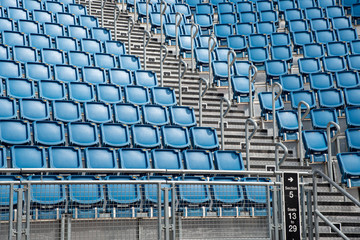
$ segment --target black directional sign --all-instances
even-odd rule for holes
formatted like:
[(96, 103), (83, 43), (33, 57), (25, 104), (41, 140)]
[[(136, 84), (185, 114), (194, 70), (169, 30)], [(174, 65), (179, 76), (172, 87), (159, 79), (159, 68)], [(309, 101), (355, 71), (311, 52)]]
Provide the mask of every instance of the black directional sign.
[(285, 172), (283, 177), (284, 195), (284, 202), (285, 226), (286, 240), (297, 240), (301, 239), (300, 217), (299, 196), (299, 178), (298, 173)]

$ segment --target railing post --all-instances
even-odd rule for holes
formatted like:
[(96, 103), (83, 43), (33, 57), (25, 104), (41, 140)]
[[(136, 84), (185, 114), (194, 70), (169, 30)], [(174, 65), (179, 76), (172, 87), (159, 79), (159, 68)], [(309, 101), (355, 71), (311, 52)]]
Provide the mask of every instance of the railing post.
[[(221, 133), (221, 150), (224, 150), (224, 119), (230, 110), (231, 108), (231, 104), (230, 100), (224, 97), (222, 97), (220, 101), (220, 115)], [(223, 103), (225, 100), (227, 104), (227, 108), (225, 112), (223, 112)]]
[(166, 187), (162, 190), (164, 190), (164, 227), (165, 231), (164, 238), (166, 240), (170, 239), (170, 227), (169, 204), (169, 188)]
[(317, 211), (318, 206), (317, 189), (317, 179), (314, 173), (313, 178), (313, 197), (314, 215), (314, 221), (315, 235), (315, 239), (319, 240), (319, 232), (318, 227), (319, 229), (319, 223), (317, 214), (315, 214), (316, 209)]
[[(199, 26), (197, 24), (193, 23), (192, 24), (190, 29), (191, 33), (191, 71), (194, 72), (194, 42), (195, 38), (197, 35), (199, 30)], [(195, 34), (193, 30), (193, 29), (195, 26)]]
[(9, 219), (8, 236), (8, 240), (12, 240), (13, 238), (13, 234), (14, 230), (13, 229), (14, 211), (14, 184), (10, 184), (9, 204)]
[(22, 188), (18, 188), (17, 191), (17, 218), (16, 235), (16, 240), (21, 240), (22, 238), (22, 221), (23, 203), (23, 190)]
[[(167, 8), (167, 7), (166, 3), (162, 0), (160, 4), (160, 26), (161, 24), (160, 28), (161, 32), (160, 37), (161, 39), (160, 40), (161, 46), (163, 43), (163, 17)], [(160, 60), (162, 57), (163, 56), (160, 56)]]
[[(175, 44), (176, 44), (175, 48), (175, 52), (176, 58), (179, 58), (178, 39), (178, 29), (180, 25), (183, 18), (183, 14), (178, 12), (177, 12), (175, 16)], [(180, 17), (179, 19), (178, 21), (178, 17)]]
[[(199, 81), (199, 126), (202, 126), (202, 99), (203, 97), (206, 93), (209, 88), (210, 82), (209, 83), (203, 78), (202, 77)], [(202, 86), (204, 82), (205, 84), (205, 88), (206, 89), (202, 90)]]
[[(252, 88), (252, 84), (255, 82), (257, 74), (257, 70), (256, 66), (250, 64), (248, 73), (249, 85), (249, 117), (252, 118), (254, 117), (253, 102)], [(252, 74), (252, 72), (254, 69), (254, 74)]]
[(26, 186), (26, 197), (25, 201), (26, 213), (26, 228), (25, 232), (26, 240), (29, 240), (30, 238), (30, 210), (31, 192), (31, 185), (29, 182)]
[(88, 7), (89, 5), (89, 15), (92, 15), (92, 0), (89, 0)]
[(149, 5), (151, 0), (147, 0), (146, 3), (146, 29), (148, 32), (150, 27), (148, 26), (150, 25), (149, 18)]
[[(275, 82), (273, 82), (272, 87), (272, 107), (273, 125), (273, 140), (274, 144), (276, 141), (276, 137), (277, 131), (276, 126), (277, 128), (276, 121), (276, 112), (275, 108), (276, 102), (279, 98), (281, 95), (282, 91), (282, 87), (279, 83)], [(275, 97), (275, 88), (278, 87), (278, 91)]]
[[(298, 156), (300, 160), (300, 164), (302, 167), (304, 163), (303, 160), (303, 156), (302, 131), (302, 122), (306, 117), (310, 111), (310, 108), (308, 104), (304, 101), (300, 101), (298, 104), (298, 133), (299, 137), (298, 146)], [(306, 107), (306, 111), (303, 116), (302, 114), (301, 116), (301, 106), (303, 103)]]
[[(168, 53), (168, 49), (165, 45), (161, 45), (160, 48), (161, 57), (160, 60), (160, 86), (163, 87), (163, 64), (165, 60), (167, 57)], [(165, 50), (165, 54), (163, 57), (162, 54), (163, 48)]]
[(135, 23), (133, 17), (130, 16), (128, 19), (128, 53), (130, 56), (131, 52), (131, 33), (134, 27)]
[(144, 32), (143, 39), (143, 44), (144, 48), (143, 53), (143, 62), (144, 70), (146, 70), (146, 65), (147, 61), (146, 56), (146, 50), (149, 43), (151, 39), (151, 35), (150, 31), (145, 30)]
[[(327, 125), (327, 133), (328, 151), (328, 173), (331, 180), (334, 180), (333, 174), (333, 170), (332, 165), (333, 165), (332, 158), (332, 142), (334, 142), (340, 133), (340, 126), (336, 123), (332, 121), (329, 121)], [(331, 127), (332, 125), (336, 127), (336, 133), (331, 139)], [(332, 188), (329, 189), (332, 190)]]
[(212, 54), (211, 54), (214, 50), (216, 46), (216, 40), (214, 35), (213, 32), (209, 38), (208, 43), (208, 50), (209, 66), (209, 84), (213, 84), (212, 69), (211, 65), (212, 59)]
[[(249, 118), (248, 118), (245, 123), (245, 132), (246, 150), (246, 156), (247, 170), (250, 171), (250, 140), (251, 140), (258, 129), (258, 125), (257, 124), (253, 119)], [(248, 125), (249, 123), (253, 124), (254, 128), (252, 133), (248, 137)]]
[(104, 10), (106, 3), (107, 0), (101, 0), (101, 27), (104, 27)]
[[(233, 100), (232, 96), (232, 92), (231, 75), (231, 69), (234, 64), (234, 63), (236, 59), (236, 54), (232, 48), (228, 53), (227, 55), (228, 75), (228, 98), (231, 102), (232, 98)], [(230, 57), (232, 55), (233, 58), (230, 62)]]
[(114, 8), (114, 36), (115, 34), (114, 39), (117, 40), (117, 33), (118, 31), (117, 26), (117, 22), (120, 16), (120, 6), (118, 5), (117, 4)]
[(137, 21), (137, 11), (136, 0), (134, 0), (134, 21), (138, 22)]
[(160, 181), (157, 185), (157, 189), (158, 211), (158, 240), (162, 240), (162, 200), (161, 202), (162, 196), (161, 198), (162, 192), (161, 184)]
[[(179, 104), (181, 107), (182, 103), (182, 79), (184, 76), (187, 70), (187, 63), (181, 58), (179, 58), (178, 71), (178, 77), (179, 89), (178, 87), (179, 95)], [(185, 66), (184, 67), (183, 71), (181, 73), (181, 65)]]

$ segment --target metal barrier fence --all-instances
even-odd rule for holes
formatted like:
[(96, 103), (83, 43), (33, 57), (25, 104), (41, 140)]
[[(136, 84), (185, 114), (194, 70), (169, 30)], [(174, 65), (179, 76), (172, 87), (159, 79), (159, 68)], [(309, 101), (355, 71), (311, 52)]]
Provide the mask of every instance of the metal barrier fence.
[(281, 201), (275, 203), (272, 197), (275, 189), (281, 189), (282, 183), (268, 181), (262, 178), (252, 178), (181, 176), (174, 178), (162, 176), (154, 177), (133, 177), (125, 175), (110, 176), (103, 178), (92, 175), (71, 176), (64, 178), (56, 175), (32, 176), (25, 180), (19, 177), (9, 175), (9, 181), (0, 181), (0, 239), (85, 239), (89, 240), (96, 239), (259, 239), (273, 239), (273, 228), (275, 220), (273, 216), (278, 216), (278, 206)]

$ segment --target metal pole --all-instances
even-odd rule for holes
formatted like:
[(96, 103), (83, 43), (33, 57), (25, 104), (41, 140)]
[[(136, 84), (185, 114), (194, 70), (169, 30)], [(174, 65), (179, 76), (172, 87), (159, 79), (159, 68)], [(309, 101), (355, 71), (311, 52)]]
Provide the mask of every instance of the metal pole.
[(161, 191), (162, 191), (161, 187), (161, 183), (159, 182), (157, 185), (158, 193), (157, 191), (158, 205), (158, 240), (162, 240), (162, 225), (161, 221), (162, 215), (162, 209), (161, 204), (162, 206), (161, 197)]
[[(233, 49), (230, 49), (230, 50), (227, 55), (228, 75), (228, 99), (231, 101), (233, 99), (232, 97), (232, 93), (231, 76), (231, 69), (236, 59), (236, 54)], [(230, 62), (230, 55), (234, 56), (233, 57), (233, 58)]]
[[(220, 101), (220, 114), (221, 132), (221, 150), (224, 150), (224, 119), (230, 110), (231, 108), (231, 104), (230, 100), (224, 97), (222, 97)], [(223, 102), (226, 101), (227, 105), (227, 109), (226, 110), (224, 114), (223, 112)]]
[(14, 184), (10, 184), (10, 188), (9, 203), (9, 223), (8, 236), (8, 240), (12, 240), (13, 232), (13, 225), (14, 215), (13, 217), (14, 211)]
[[(202, 126), (202, 99), (203, 97), (206, 93), (209, 88), (210, 81), (209, 83), (203, 78), (202, 77), (199, 81), (199, 126)], [(205, 88), (206, 89), (202, 90), (202, 86), (204, 82), (205, 84)]]
[[(308, 104), (304, 101), (300, 101), (298, 104), (298, 129), (299, 127), (298, 133), (299, 137), (298, 146), (298, 156), (300, 160), (300, 165), (303, 166), (303, 161), (302, 136), (302, 122), (306, 117), (310, 111), (310, 108)], [(301, 106), (303, 103), (306, 107), (306, 112), (303, 114), (305, 115), (301, 115)]]
[[(249, 118), (248, 118), (245, 123), (245, 132), (246, 150), (246, 157), (247, 169), (249, 172), (250, 168), (250, 140), (251, 140), (258, 129), (258, 125), (257, 124), (253, 119)], [(253, 124), (254, 128), (253, 127), (253, 132), (248, 137), (248, 125), (249, 123)]]
[(212, 58), (211, 54), (214, 49), (215, 49), (216, 45), (216, 40), (213, 32), (209, 38), (208, 43), (208, 50), (209, 66), (209, 84), (213, 84), (214, 83), (212, 77), (212, 70), (211, 66)]
[[(336, 123), (332, 121), (329, 121), (327, 125), (327, 133), (328, 151), (328, 174), (331, 180), (334, 180), (332, 166), (333, 165), (332, 158), (332, 142), (334, 142), (340, 133), (340, 126)], [(331, 127), (332, 125), (336, 127), (336, 134), (331, 139)], [(332, 191), (333, 188), (331, 186), (330, 190)]]
[(176, 184), (172, 183), (171, 188), (172, 189), (171, 194), (171, 209), (172, 215), (171, 213), (172, 221), (172, 239), (175, 240), (176, 238), (176, 194), (175, 196), (176, 190), (175, 185)]
[(146, 56), (146, 52), (147, 46), (148, 46), (151, 39), (151, 35), (150, 31), (146, 30), (144, 31), (143, 40), (143, 44), (144, 48), (143, 53), (143, 62), (144, 70), (146, 70), (146, 63), (147, 61)]
[(131, 52), (131, 33), (133, 29), (135, 24), (134, 21), (133, 17), (130, 16), (128, 19), (128, 53), (130, 56)]
[(278, 201), (277, 196), (278, 198), (278, 193), (277, 186), (274, 186), (273, 195), (273, 209), (274, 233), (274, 238), (275, 240), (279, 240), (279, 227), (278, 216), (283, 213), (280, 213), (279, 215), (278, 206)]
[(26, 211), (26, 229), (25, 233), (26, 237), (26, 240), (29, 240), (30, 238), (30, 210), (31, 192), (31, 183), (29, 183), (27, 184), (26, 197), (25, 203)]
[(146, 3), (146, 29), (148, 32), (150, 27), (149, 26), (150, 23), (149, 22), (149, 5), (151, 0), (147, 0)]
[(311, 194), (311, 190), (309, 190), (306, 192), (307, 198), (307, 210), (308, 226), (308, 233), (309, 239), (313, 239), (313, 227), (312, 210)]
[[(182, 103), (182, 79), (184, 76), (187, 70), (187, 63), (181, 58), (179, 58), (178, 72), (178, 76), (179, 90), (178, 88), (179, 94), (179, 104), (181, 107)], [(181, 65), (185, 66), (184, 67), (183, 71), (181, 73)]]
[[(193, 23), (192, 24), (190, 29), (191, 33), (191, 71), (194, 72), (194, 44), (195, 38), (197, 35), (199, 30), (199, 26), (197, 24)], [(196, 28), (195, 33), (194, 33), (193, 29), (194, 27)]]
[[(301, 227), (302, 225), (302, 238), (305, 239), (306, 237), (306, 221), (305, 204), (305, 187), (304, 185), (300, 185), (300, 194), (301, 208), (302, 222)], [(303, 182), (303, 177), (301, 177), (301, 182)]]
[(165, 230), (165, 234), (164, 238), (165, 240), (169, 240), (170, 238), (170, 229), (169, 212), (169, 188), (165, 187), (167, 188), (164, 188), (164, 216)]
[[(256, 79), (257, 73), (258, 70), (257, 70), (256, 66), (250, 64), (248, 73), (249, 85), (249, 116), (250, 118), (254, 117), (253, 103), (252, 88), (252, 83), (254, 83)], [(252, 75), (252, 72), (254, 68), (254, 75)]]
[[(163, 87), (163, 64), (165, 60), (166, 59), (168, 54), (168, 50), (166, 46), (165, 45), (161, 45), (160, 48), (160, 57), (161, 55), (160, 62), (160, 86)], [(162, 56), (162, 53), (163, 49), (165, 50), (165, 54), (163, 58)]]
[[(282, 91), (282, 87), (279, 83), (275, 82), (272, 85), (272, 108), (273, 126), (273, 140), (274, 144), (276, 141), (276, 137), (277, 131), (276, 126), (277, 128), (276, 121), (276, 113), (275, 106), (276, 102), (279, 98), (281, 95)], [(275, 88), (278, 87), (279, 91), (277, 93), (275, 97)]]
[[(314, 173), (313, 178), (313, 200), (314, 212), (316, 211), (318, 207), (317, 188), (317, 179)], [(319, 224), (318, 217), (315, 213), (314, 215), (314, 219), (315, 235), (315, 239), (319, 239), (319, 230), (318, 232)]]
[[(163, 43), (163, 17), (167, 8), (167, 7), (166, 3), (162, 0), (160, 4), (160, 25), (161, 33), (160, 38), (161, 36), (160, 42), (162, 46)], [(162, 55), (160, 55), (160, 60), (162, 57)]]
[(101, 27), (104, 27), (104, 9), (106, 4), (106, 0), (101, 0)]
[[(176, 58), (179, 58), (178, 39), (178, 29), (180, 25), (183, 18), (183, 14), (181, 13), (177, 12), (175, 16), (175, 44), (176, 44), (175, 49), (175, 54)], [(179, 19), (178, 21), (178, 17), (180, 17)]]
[(22, 188), (18, 188), (17, 191), (17, 198), (18, 196), (17, 203), (17, 219), (16, 234), (16, 238), (17, 240), (21, 240), (22, 238), (22, 221), (23, 203), (23, 190)]
[[(117, 22), (120, 16), (120, 7), (121, 6), (117, 5), (116, 6), (114, 9), (114, 36), (115, 34), (114, 39), (117, 40), (117, 33), (118, 31), (117, 26)], [(117, 12), (117, 16), (116, 14)]]
[(134, 0), (134, 21), (138, 22), (137, 21), (137, 11), (136, 0)]
[(89, 7), (89, 15), (93, 14), (92, 13), (92, 0), (89, 0), (89, 5), (88, 3)]
[[(278, 171), (279, 171), (280, 165), (287, 159), (288, 153), (288, 148), (282, 143), (280, 142), (275, 145), (275, 170)], [(284, 154), (283, 158), (279, 161), (279, 150), (280, 146), (284, 150)], [(277, 175), (276, 180), (277, 181), (279, 182), (280, 180), (280, 176)]]

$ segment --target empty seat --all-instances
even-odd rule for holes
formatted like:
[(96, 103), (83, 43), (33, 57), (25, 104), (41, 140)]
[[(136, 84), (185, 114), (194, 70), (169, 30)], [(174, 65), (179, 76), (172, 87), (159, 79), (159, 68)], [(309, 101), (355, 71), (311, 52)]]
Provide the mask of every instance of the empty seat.
[(258, 20), (257, 13), (256, 13), (252, 11), (247, 11), (249, 12), (240, 12), (239, 15), (239, 22), (244, 23), (256, 23)]
[(278, 16), (277, 11), (275, 11), (271, 9), (272, 10), (264, 10), (259, 12), (260, 21), (263, 22), (274, 22), (276, 26), (277, 23), (278, 24), (279, 19)]
[(134, 76), (135, 84), (138, 85), (146, 87), (154, 87), (158, 85), (158, 81), (155, 72), (144, 70), (138, 70), (134, 72)]
[(336, 17), (340, 17), (345, 16), (345, 12), (343, 6), (327, 6), (325, 9), (326, 16), (331, 19), (332, 18)]
[[(231, 82), (233, 91), (233, 98), (237, 100), (237, 102), (245, 102), (249, 100), (249, 80), (248, 76), (234, 76), (231, 78)], [(254, 95), (255, 92), (255, 89), (253, 83), (251, 89)]]
[(207, 149), (211, 150), (216, 149), (219, 147), (218, 137), (217, 136), (216, 129), (208, 127), (193, 127), (190, 129), (190, 133), (193, 147), (196, 148), (203, 149)]
[(154, 105), (155, 104), (166, 106), (171, 106), (176, 105), (177, 101), (176, 100), (175, 92), (173, 88), (161, 87), (154, 87), (152, 88), (151, 89), (151, 94)]
[(45, 9), (48, 11), (55, 13), (61, 12), (65, 12), (65, 8), (63, 3), (50, 1), (46, 1), (44, 7), (45, 5)]
[[(301, 101), (303, 101), (307, 103), (311, 109), (316, 107), (316, 100), (314, 92), (310, 91), (302, 90), (304, 91), (295, 91), (290, 93), (291, 105), (293, 109), (297, 109), (300, 102)], [(303, 110), (307, 109), (306, 108), (302, 103), (301, 108)]]
[(69, 144), (73, 145), (82, 146), (89, 146), (98, 145), (99, 140), (98, 139), (98, 132), (96, 124), (92, 123), (88, 123), (70, 122), (68, 124)]
[[(248, 209), (249, 212), (250, 210), (250, 215), (255, 216), (267, 216), (267, 213), (270, 207), (268, 204), (268, 201), (272, 202), (272, 196), (271, 191), (269, 195), (268, 192), (268, 187), (264, 186), (254, 185), (245, 185), (243, 189), (245, 196), (246, 205)], [(241, 181), (250, 183), (253, 182), (270, 182), (270, 179), (266, 178), (245, 177), (247, 178), (242, 178)]]
[(156, 169), (183, 169), (182, 160), (182, 158), (180, 152), (176, 150), (168, 149), (153, 149), (151, 152), (151, 156), (153, 167)]
[(35, 48), (24, 46), (14, 46), (13, 49), (14, 60), (16, 61), (25, 62), (36, 62), (38, 57), (38, 54)]
[(1, 44), (0, 45), (0, 60), (9, 60), (11, 59), (9, 46)]
[(283, 90), (283, 91), (285, 94), (289, 93), (293, 91), (297, 91), (305, 89), (304, 88), (304, 81), (302, 75), (298, 74), (287, 74), (279, 76), (279, 81), (282, 86)]
[(357, 55), (348, 55), (347, 58), (348, 65), (350, 70), (354, 70), (359, 71), (360, 69), (360, 64), (359, 62), (360, 58), (360, 54), (355, 54)]
[(14, 26), (14, 21), (11, 19), (3, 17), (1, 17), (0, 20), (0, 31), (13, 31), (15, 29)]
[[(236, 24), (238, 21), (236, 13), (230, 12), (232, 13), (225, 13), (219, 14), (219, 23), (222, 24)], [(199, 25), (204, 28), (205, 27), (212, 27), (212, 20), (204, 23), (200, 22)], [(212, 19), (210, 15), (204, 15), (209, 17), (209, 19)]]
[(80, 81), (78, 70), (75, 66), (59, 64), (53, 66), (55, 77), (56, 80), (64, 82), (76, 82)]
[(293, 20), (289, 21), (289, 31), (292, 32), (297, 32), (308, 31), (309, 29), (307, 21), (303, 19), (298, 19), (300, 20)]
[(319, 59), (317, 58), (300, 58), (302, 59), (298, 59), (298, 61), (299, 69), (300, 73), (307, 74), (316, 73), (321, 71), (321, 64)]
[(342, 17), (335, 17), (331, 19), (331, 22), (334, 29), (351, 28), (352, 26), (352, 24), (350, 18), (349, 18), (345, 16), (340, 16)]
[(80, 4), (69, 4), (68, 6), (68, 10), (69, 12), (78, 16), (83, 15), (87, 15), (87, 11), (86, 7)]
[[(314, 32), (315, 36), (316, 42), (326, 44), (326, 43), (336, 41), (337, 39), (334, 31), (330, 29), (326, 30), (322, 30), (316, 31)], [(343, 41), (340, 38), (338, 39), (341, 41)]]
[(6, 45), (12, 46), (16, 46), (17, 45), (22, 46), (27, 45), (26, 37), (24, 33), (20, 32), (10, 31), (3, 31), (2, 34), (2, 43)]
[(66, 95), (65, 84), (61, 82), (50, 80), (42, 80), (38, 82), (39, 94), (40, 97), (44, 99), (51, 100), (62, 100), (66, 98)]
[(53, 116), (54, 120), (58, 121), (69, 122), (81, 121), (82, 119), (80, 105), (78, 102), (71, 101), (67, 101), (57, 100), (53, 102)]
[(115, 121), (119, 123), (126, 124), (130, 125), (140, 123), (141, 121), (141, 117), (140, 110), (139, 106), (131, 104), (124, 104), (120, 103), (114, 105), (114, 109)]
[[(231, 24), (215, 24), (214, 26), (214, 30), (216, 38), (220, 39), (224, 39), (233, 34), (233, 25)], [(239, 34), (241, 33), (236, 33)]]
[(157, 127), (150, 125), (132, 125), (131, 128), (133, 145), (134, 147), (147, 148), (153, 148), (160, 147), (161, 144), (159, 131)]
[(5, 81), (6, 83), (6, 87), (7, 95), (11, 97), (18, 98), (33, 98), (35, 95), (35, 89), (34, 82), (28, 79), (22, 78), (9, 78)]
[(70, 51), (69, 53), (68, 51), (69, 64), (80, 67), (87, 66), (92, 66), (91, 58), (90, 57), (89, 53), (85, 52), (77, 51)]
[(167, 124), (169, 124), (169, 118), (167, 108), (159, 105), (144, 105), (143, 107), (142, 105), (143, 120), (145, 124), (157, 125), (159, 126)]
[(201, 3), (203, 2), (196, 4), (195, 10), (196, 14), (208, 14), (212, 15), (214, 12), (213, 5), (209, 3)]
[(26, 144), (30, 142), (31, 141), (30, 126), (29, 122), (27, 121), (13, 120), (1, 120), (0, 123), (0, 142), (4, 144), (12, 144), (16, 145), (21, 144)]
[(111, 84), (98, 84), (97, 87), (97, 97), (99, 101), (107, 103), (118, 103), (123, 101), (122, 98), (122, 94), (120, 86)]
[(59, 12), (55, 14), (56, 22), (65, 26), (74, 25), (78, 24), (77, 23), (77, 17), (76, 19), (75, 15), (68, 13)]
[(105, 148), (97, 148), (99, 147), (94, 148), (90, 147), (85, 149), (85, 159), (86, 167), (89, 168), (118, 168), (117, 158), (116, 157), (115, 152), (113, 149)]
[(327, 43), (326, 48), (327, 48), (327, 52), (328, 56), (345, 56), (349, 54), (349, 51), (346, 42), (343, 42), (338, 41), (334, 42), (331, 42)]
[(17, 20), (28, 20), (29, 18), (29, 14), (27, 10), (22, 8), (10, 7), (7, 10), (7, 14), (10, 19)]
[(241, 52), (246, 50), (247, 48), (247, 43), (246, 36), (240, 35), (231, 35), (227, 37), (227, 43), (228, 47), (233, 49), (236, 52)]
[(294, 0), (282, 0), (278, 2), (278, 7), (280, 12), (284, 12), (285, 10), (290, 9), (296, 8), (296, 4)]
[(324, 18), (315, 18), (310, 20), (310, 26), (312, 30), (312, 31), (325, 30), (330, 29), (330, 21), (329, 23), (328, 19)]
[(69, 95), (69, 99), (81, 102), (85, 102), (94, 101), (95, 99), (95, 94), (93, 85), (83, 82), (69, 82), (68, 87)]
[(51, 48), (52, 46), (51, 38), (49, 35), (41, 34), (37, 34), (31, 33), (28, 35), (29, 41), (29, 45), (36, 48), (40, 49), (47, 48)]
[(126, 54), (126, 50), (124, 44), (122, 42), (118, 41), (105, 41), (105, 50), (108, 54), (109, 53), (117, 55), (121, 55)]
[(33, 20), (42, 23), (52, 23), (54, 20), (53, 14), (51, 12), (44, 10), (33, 10), (32, 16), (33, 14)]
[(247, 49), (249, 50), (248, 51), (249, 61), (254, 63), (257, 64), (262, 64), (269, 59), (269, 51), (267, 47), (251, 47)]
[(183, 151), (184, 159), (184, 164), (186, 169), (193, 170), (214, 170), (214, 164), (213, 166), (212, 156), (211, 152), (203, 150), (185, 150)]
[(33, 0), (28, 0), (23, 2), (23, 7), (26, 9), (30, 11), (37, 10), (41, 10), (43, 9), (43, 5), (41, 1)]
[(273, 60), (280, 60), (290, 62), (292, 62), (293, 57), (292, 52), (292, 47), (290, 46), (273, 46), (269, 49), (271, 49), (271, 55)]
[(342, 182), (344, 183), (346, 182), (348, 187), (358, 187), (359, 185), (358, 181), (359, 181), (360, 172), (359, 165), (360, 157), (360, 153), (353, 153), (347, 152), (349, 153), (341, 153), (337, 154), (338, 163), (339, 165), (340, 171), (342, 175)]
[(328, 56), (323, 58), (323, 62), (324, 70), (330, 72), (336, 72), (343, 71), (347, 69), (347, 66), (344, 57), (338, 56)]
[(325, 56), (325, 50), (323, 45), (319, 43), (311, 43), (303, 45), (303, 54), (305, 58), (321, 58)]
[(50, 119), (50, 112), (49, 105), (48, 101), (40, 99), (20, 99), (19, 104), (20, 108), (19, 109), (21, 118), (33, 121), (46, 120)]
[(110, 105), (105, 103), (93, 102), (86, 102), (88, 103), (84, 103), (84, 106), (85, 120), (89, 122), (101, 123), (105, 123), (113, 121), (112, 120), (112, 113)]
[(45, 48), (41, 50), (42, 61), (45, 63), (50, 64), (65, 64), (65, 56), (63, 51), (58, 49), (47, 49)]
[(86, 66), (82, 68), (83, 81), (92, 84), (100, 84), (105, 83), (107, 82), (106, 78), (106, 74), (104, 69), (99, 67), (92, 67)]
[(348, 88), (344, 89), (344, 94), (347, 106), (360, 106), (360, 88)]
[[(264, 116), (266, 120), (272, 119), (272, 93), (270, 92), (262, 92), (258, 93), (258, 95), (259, 100), (261, 109), (261, 115), (263, 118)], [(275, 110), (281, 110), (284, 108), (284, 104), (282, 99), (280, 96), (275, 102)]]
[(127, 70), (133, 71), (140, 70), (141, 68), (140, 59), (137, 57), (133, 55), (121, 55), (120, 57), (119, 55), (119, 60), (120, 68), (125, 69), (129, 69)]
[(338, 124), (339, 124), (336, 112), (334, 109), (328, 108), (321, 108), (319, 109), (312, 109), (310, 113), (312, 122), (312, 125), (314, 129), (321, 129), (326, 130), (329, 122), (332, 121)]
[(274, 34), (270, 34), (270, 41), (272, 46), (286, 46), (291, 44), (290, 37), (288, 33), (272, 33)]
[[(235, 26), (235, 33), (238, 35), (243, 35), (247, 36), (251, 34), (255, 33), (255, 29), (253, 23), (237, 23)], [(230, 33), (229, 37), (231, 35)]]
[(133, 83), (132, 75), (131, 71), (126, 69), (121, 69), (115, 68), (109, 70), (109, 77), (110, 83), (122, 86), (132, 85)]
[(17, 117), (17, 110), (16, 103), (15, 99), (6, 97), (0, 97), (0, 105), (2, 106), (0, 110), (0, 119), (3, 120), (12, 119)]
[(126, 125), (107, 123), (105, 124), (101, 124), (100, 126), (100, 130), (102, 142), (103, 146), (120, 147), (125, 147), (130, 145), (130, 135), (128, 129)]
[(64, 36), (65, 36), (65, 29), (63, 25), (55, 23), (47, 22), (46, 21), (43, 25), (44, 33), (51, 36), (51, 37)]
[(92, 16), (85, 15), (82, 15), (78, 16), (78, 17), (80, 25), (85, 26), (89, 28), (99, 27), (98, 20), (96, 17)]
[(69, 27), (68, 25), (68, 30), (69, 36), (80, 40), (81, 39), (85, 38), (89, 38), (89, 32), (87, 28), (88, 27), (77, 25), (70, 25)]
[(353, 70), (351, 71), (343, 71), (337, 72), (335, 73), (335, 77), (336, 83), (339, 88), (349, 88), (358, 87), (360, 84), (360, 80), (358, 72)]
[(68, 147), (55, 146), (48, 148), (49, 156), (49, 167), (52, 168), (82, 168), (83, 166), (82, 160), (81, 157), (81, 152), (80, 148), (76, 147)]
[(113, 54), (101, 53), (95, 53), (94, 56), (94, 60), (95, 66), (102, 68), (116, 68), (117, 66), (116, 60), (114, 55)]
[(268, 36), (265, 34), (252, 34), (248, 36), (249, 47), (267, 47), (269, 43), (268, 42)]
[(339, 41), (344, 41), (348, 42), (353, 41), (358, 39), (358, 37), (356, 29), (352, 28), (346, 28), (342, 29), (338, 29), (336, 30), (337, 36)]
[(223, 150), (219, 150), (214, 152), (214, 164), (216, 169), (221, 170), (240, 171), (245, 170), (242, 157), (240, 152), (236, 151), (228, 150), (227, 151)]
[(120, 168), (129, 169), (133, 168), (138, 169), (146, 169), (151, 168), (148, 153), (145, 149), (139, 149), (133, 148), (129, 149), (123, 148), (119, 150), (119, 158)]
[(349, 128), (358, 127), (356, 128), (360, 127), (360, 108), (356, 106), (354, 107), (347, 107), (345, 108), (345, 112), (347, 127)]
[(48, 64), (36, 62), (29, 62), (25, 64), (25, 73), (27, 78), (37, 81), (40, 80), (48, 80), (52, 79), (50, 66)]
[(359, 151), (360, 149), (360, 129), (358, 128), (350, 128), (345, 131), (345, 134), (347, 142), (347, 146), (350, 152), (351, 151)]
[(336, 5), (336, 1), (334, 0), (318, 0), (319, 7), (325, 8), (329, 6), (334, 6)]
[(101, 53), (102, 51), (102, 45), (100, 41), (96, 39), (88, 39), (84, 38), (80, 40), (80, 42), (81, 50), (85, 52), (94, 53)]
[(280, 60), (269, 60), (265, 61), (265, 68), (267, 76), (267, 81), (268, 81), (276, 77), (287, 74), (288, 72), (288, 65), (286, 61)]
[(43, 168), (47, 167), (46, 159), (45, 154), (45, 149), (41, 147), (31, 146), (14, 146), (12, 147), (11, 148), (11, 163), (13, 168)]
[(351, 41), (350, 44), (350, 48), (352, 53), (355, 54), (360, 54), (360, 40), (353, 40), (355, 41)]
[(75, 38), (69, 37), (59, 36), (55, 38), (55, 42), (56, 48), (65, 51), (74, 51), (78, 50), (78, 42)]
[(126, 102), (129, 103), (141, 105), (144, 105), (150, 103), (150, 99), (148, 90), (146, 87), (138, 86), (128, 86), (124, 88)]
[(331, 73), (321, 72), (317, 73), (309, 74), (309, 76), (310, 88), (314, 90), (320, 90), (329, 89), (334, 87), (333, 81), (333, 77)]
[(64, 125), (60, 122), (41, 121), (37, 121), (33, 123), (34, 139), (35, 144), (45, 145), (49, 146), (54, 145), (61, 145), (65, 143), (65, 136)]
[(296, 32), (292, 33), (292, 37), (294, 45), (295, 50), (297, 50), (304, 46), (303, 45), (311, 43), (313, 43), (314, 39), (312, 32), (308, 31), (303, 31), (299, 32)]
[(192, 145), (190, 145), (190, 140), (188, 131), (186, 127), (174, 126), (164, 126), (160, 128), (162, 133), (163, 146), (166, 148), (172, 148), (181, 149), (188, 148)]
[(40, 26), (38, 22), (29, 20), (19, 20), (18, 23), (18, 27), (19, 31), (27, 34), (34, 33), (38, 34), (41, 33)]
[(293, 20), (295, 20), (304, 19), (303, 12), (302, 10), (297, 8), (292, 8), (294, 9), (286, 9), (284, 13), (286, 23), (287, 22)]
[(307, 130), (302, 132), (303, 141), (304, 141), (305, 154), (305, 158), (309, 158), (311, 163), (320, 162), (326, 162), (327, 160), (327, 153), (328, 149), (327, 138), (326, 132), (321, 130)]
[(276, 112), (276, 117), (278, 129), (279, 133), (278, 134), (279, 137), (283, 138), (284, 141), (291, 140), (297, 140), (298, 138), (298, 134), (297, 134), (299, 129), (298, 120), (298, 116), (296, 111), (286, 110), (281, 110)]
[(109, 30), (105, 28), (92, 28), (91, 31), (92, 35), (91, 35), (93, 39), (97, 39), (104, 42), (107, 41), (112, 40), (111, 34), (110, 30)]
[(174, 106), (170, 108), (169, 109), (170, 117), (172, 124), (186, 127), (195, 126), (196, 124), (196, 119), (194, 109), (189, 107), (183, 106)]
[(256, 29), (257, 33), (262, 34), (271, 34), (276, 32), (276, 27), (274, 22), (270, 21), (264, 21), (260, 22), (256, 22)]

